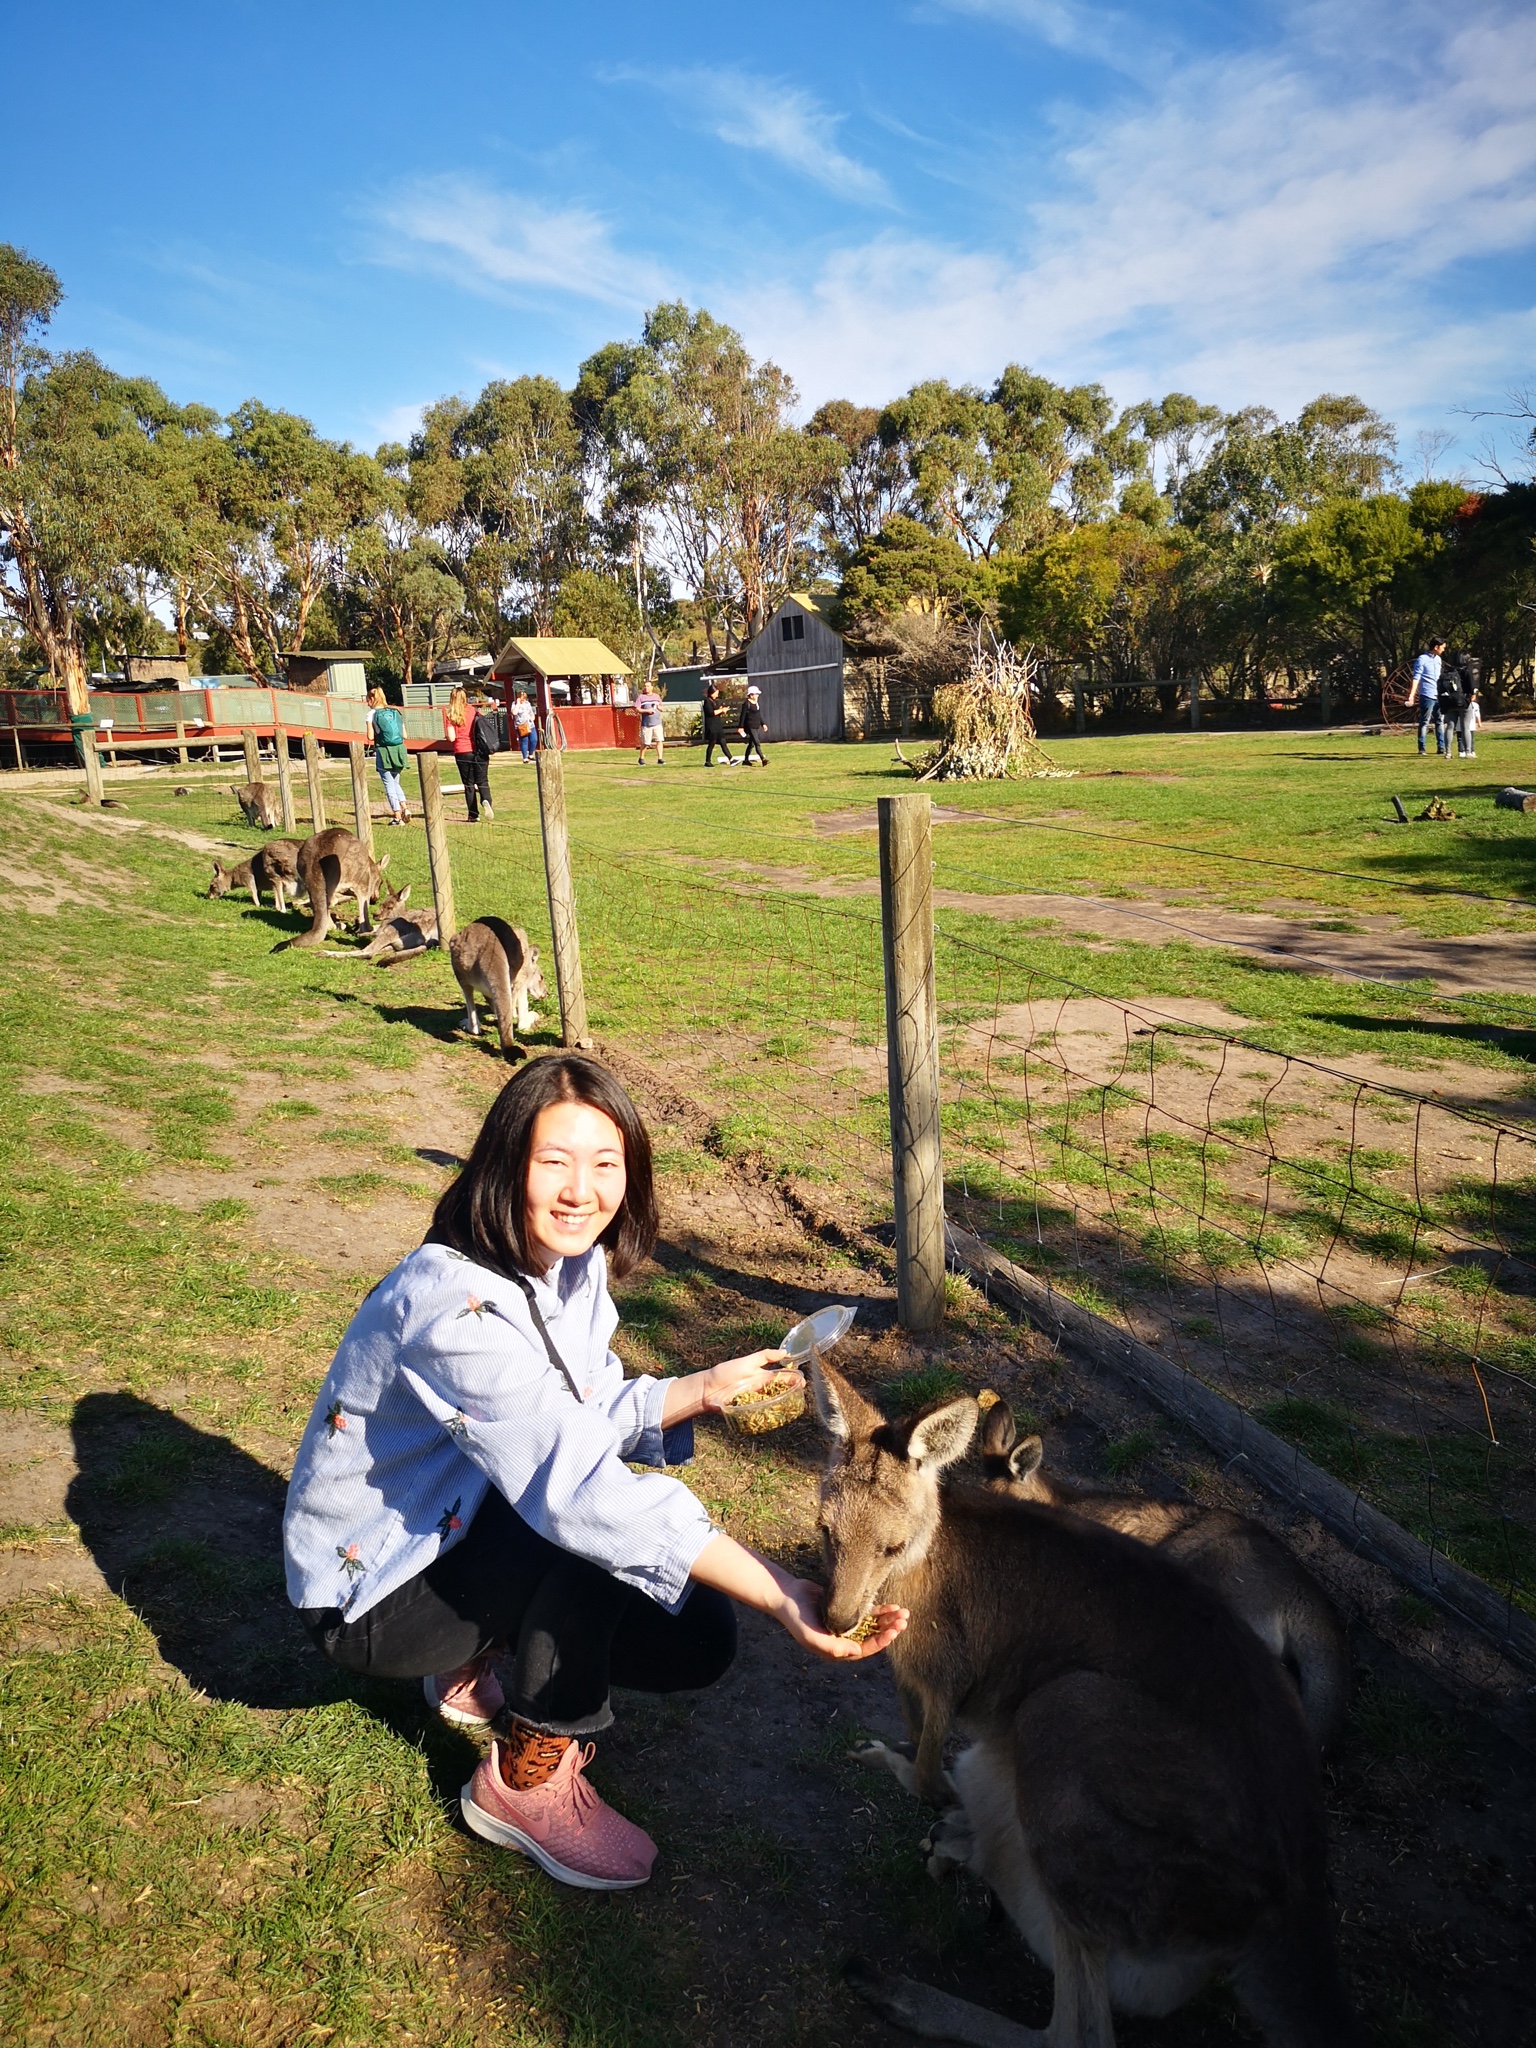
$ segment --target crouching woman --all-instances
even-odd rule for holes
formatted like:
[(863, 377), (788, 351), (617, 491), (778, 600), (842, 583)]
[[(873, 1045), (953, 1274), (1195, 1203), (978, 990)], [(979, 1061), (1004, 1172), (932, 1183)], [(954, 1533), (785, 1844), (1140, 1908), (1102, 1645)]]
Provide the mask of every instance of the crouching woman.
[[(800, 1647), (845, 1661), (882, 1651), (906, 1622), (900, 1609), (880, 1609), (878, 1630), (861, 1646), (826, 1633), (820, 1592), (713, 1528), (705, 1508), (680, 1480), (630, 1465), (664, 1466), (664, 1435), (766, 1383), (783, 1354), (766, 1350), (680, 1378), (626, 1380), (610, 1344), (619, 1318), (606, 1285), (648, 1255), (657, 1226), (648, 1135), (624, 1089), (597, 1060), (563, 1053), (530, 1062), (501, 1091), (459, 1176), (440, 1199), (429, 1236), (369, 1294), (345, 1334), (307, 1425), (290, 1486), (284, 1526), (289, 1594), (316, 1646), (348, 1672), (423, 1681), (427, 1698), (446, 1719), (478, 1728), (506, 1712), (511, 1726), (462, 1791), (465, 1823), (484, 1838), (524, 1852), (562, 1882), (608, 1891), (646, 1882), (657, 1850), (647, 1835), (600, 1800), (584, 1776), (593, 1736), (611, 1723), (610, 1685), (660, 1693), (706, 1687), (728, 1670), (737, 1645), (733, 1600), (771, 1615)], [(506, 1693), (491, 1656), (503, 1651)]]

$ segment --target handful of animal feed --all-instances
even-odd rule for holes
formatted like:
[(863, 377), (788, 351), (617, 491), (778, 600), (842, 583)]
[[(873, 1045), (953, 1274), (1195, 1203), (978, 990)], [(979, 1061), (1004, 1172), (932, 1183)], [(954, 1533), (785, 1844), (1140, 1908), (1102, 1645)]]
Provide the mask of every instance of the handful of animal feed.
[(721, 1412), (730, 1426), (742, 1435), (754, 1435), (772, 1431), (798, 1418), (805, 1411), (805, 1384), (798, 1371), (791, 1369), (779, 1373), (755, 1393), (741, 1395), (726, 1404)]

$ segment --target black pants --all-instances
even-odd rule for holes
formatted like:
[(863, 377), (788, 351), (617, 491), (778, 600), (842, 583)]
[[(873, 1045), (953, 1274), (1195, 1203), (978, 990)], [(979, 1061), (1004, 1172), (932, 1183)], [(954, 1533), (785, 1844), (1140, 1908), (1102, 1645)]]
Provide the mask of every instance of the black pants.
[(755, 731), (748, 730), (744, 735), (743, 762), (750, 762), (754, 750), (756, 751), (758, 760), (766, 766), (766, 760), (761, 747), (759, 739)]
[(461, 1542), (354, 1622), (346, 1622), (338, 1609), (303, 1610), (301, 1618), (316, 1647), (345, 1670), (375, 1676), (412, 1679), (457, 1668), (493, 1645), (508, 1644), (513, 1654), (508, 1706), (514, 1715), (553, 1734), (591, 1734), (611, 1724), (610, 1684), (656, 1693), (699, 1689), (714, 1683), (731, 1665), (736, 1651), (736, 1618), (730, 1599), (713, 1589), (695, 1585), (676, 1616), (595, 1565), (549, 1543), (526, 1524), (501, 1494), (492, 1488)]
[(705, 767), (712, 766), (712, 757), (715, 747), (719, 748), (725, 761), (732, 763), (733, 759), (726, 738), (710, 733), (706, 738)]
[(491, 805), (488, 758), (474, 753), (456, 756), (461, 769), (461, 777), (469, 820), (474, 822), (478, 817), (480, 802)]

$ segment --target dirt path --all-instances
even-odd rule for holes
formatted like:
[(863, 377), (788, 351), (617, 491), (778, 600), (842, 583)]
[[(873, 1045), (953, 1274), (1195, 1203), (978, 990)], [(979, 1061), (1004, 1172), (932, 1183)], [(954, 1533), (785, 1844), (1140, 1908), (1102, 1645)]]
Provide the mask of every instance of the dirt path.
[[(1435, 1616), (1406, 1610), (1395, 1585), (1302, 1518), (1290, 1521), (1129, 1395), (987, 1310), (922, 1345), (895, 1327), (885, 1253), (846, 1220), (808, 1230), (793, 1199), (746, 1163), (664, 1182), (664, 1237), (645, 1283), (677, 1285), (663, 1340), (678, 1363), (705, 1363), (751, 1326), (782, 1326), (832, 1296), (861, 1310), (843, 1362), (872, 1391), (939, 1364), (968, 1386), (994, 1385), (1046, 1427), (1053, 1457), (1071, 1471), (1102, 1472), (1107, 1448), (1142, 1430), (1155, 1445), (1137, 1475), (1154, 1492), (1186, 1487), (1259, 1513), (1287, 1535), (1353, 1619), (1363, 1675), (1353, 1730), (1328, 1782), (1346, 1965), (1365, 2006), (1400, 2018), (1383, 2041), (1511, 2048), (1527, 2037), (1536, 1764), (1470, 1708), (1500, 1688), (1488, 1651)], [(685, 1977), (671, 2039), (715, 2048), (903, 2042), (842, 1989), (841, 1964), (857, 1952), (1043, 2025), (1050, 1981), (975, 1887), (932, 1885), (917, 1850), (928, 1821), (886, 1778), (866, 1776), (846, 1755), (857, 1731), (901, 1732), (884, 1662), (851, 1672), (808, 1663), (767, 1623), (745, 1616), (738, 1664), (709, 1695), (658, 1702), (627, 1697), (599, 1755), (599, 1782), (654, 1831), (663, 1851), (655, 1882), (631, 1904), (655, 1951)], [(138, 1395), (108, 1392), (79, 1403), (71, 1430), (33, 1421), (8, 1429), (0, 1456), (0, 1520), (36, 1526), (37, 1539), (5, 1555), (0, 1598), (53, 1587), (89, 1598), (121, 1591), (152, 1626), (166, 1662), (210, 1695), (270, 1712), (330, 1697), (334, 1678), (299, 1635), (281, 1591), (277, 1535), (288, 1446), (258, 1456)], [(446, 1060), (432, 1054), (398, 1091), (325, 1108), (373, 1118), (372, 1135), (412, 1154), (399, 1182), (338, 1200), (322, 1183), (365, 1155), (276, 1113), (303, 1093), (274, 1086), (242, 1103), (242, 1118), (282, 1134), (281, 1154), (252, 1167), (168, 1176), (158, 1195), (196, 1205), (215, 1189), (252, 1198), (251, 1243), (297, 1252), (353, 1295), (420, 1236), (430, 1198), (477, 1121)], [(823, 1446), (809, 1420), (755, 1445), (704, 1430), (691, 1482), (726, 1526), (806, 1569), (814, 1568), (813, 1482)], [(526, 1932), (474, 1889), (441, 1931), (489, 2002), (503, 1996)], [(211, 1630), (192, 1613), (162, 1546), (216, 1533), (222, 1554), (246, 1572), (239, 1595)], [(1215, 1993), (1172, 2020), (1124, 2025), (1125, 2048), (1210, 2048), (1255, 2038)], [(667, 1077), (623, 1062), (653, 1121), (688, 1136), (692, 1109)], [(183, 1474), (174, 1502), (133, 1503), (117, 1475), (148, 1456)], [(410, 1735), (422, 1712), (411, 1687), (377, 1687), (374, 1707)], [(624, 2017), (586, 2018), (619, 2039)]]

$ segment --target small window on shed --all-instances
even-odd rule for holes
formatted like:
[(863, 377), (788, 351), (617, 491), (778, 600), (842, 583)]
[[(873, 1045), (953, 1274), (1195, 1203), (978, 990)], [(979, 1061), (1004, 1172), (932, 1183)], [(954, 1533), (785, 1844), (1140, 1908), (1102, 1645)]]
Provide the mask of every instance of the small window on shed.
[(800, 614), (785, 614), (781, 620), (782, 638), (785, 642), (804, 639), (804, 616)]

